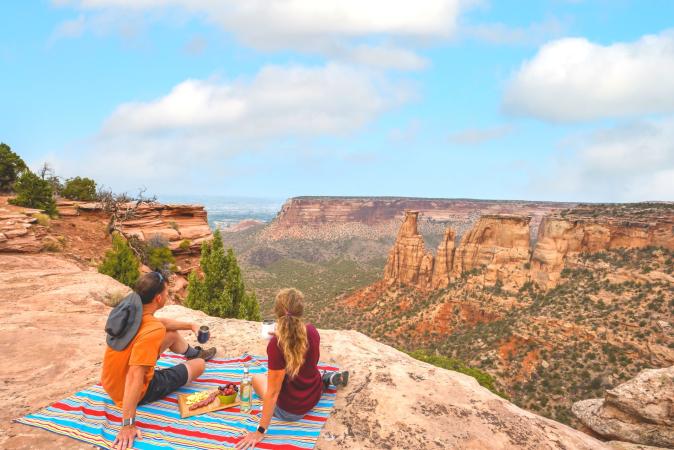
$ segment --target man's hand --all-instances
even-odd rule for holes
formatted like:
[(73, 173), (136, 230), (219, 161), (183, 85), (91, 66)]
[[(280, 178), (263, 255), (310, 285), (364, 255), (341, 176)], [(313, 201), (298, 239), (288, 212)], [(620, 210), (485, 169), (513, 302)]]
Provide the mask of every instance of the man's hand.
[(134, 425), (122, 426), (113, 444), (113, 448), (117, 450), (125, 450), (133, 446), (134, 439), (142, 439), (141, 431)]
[(236, 444), (235, 449), (237, 450), (254, 449), (256, 444), (261, 441), (265, 436), (261, 433), (257, 431), (247, 434), (243, 439)]
[(192, 323), (190, 327), (193, 332), (195, 336), (198, 336), (199, 328), (200, 330), (200, 325), (196, 323)]

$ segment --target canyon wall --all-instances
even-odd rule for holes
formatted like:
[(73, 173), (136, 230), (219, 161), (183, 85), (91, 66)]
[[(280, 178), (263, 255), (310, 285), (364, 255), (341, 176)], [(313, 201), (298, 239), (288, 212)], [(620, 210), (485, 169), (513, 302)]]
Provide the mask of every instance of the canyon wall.
[(493, 284), (498, 280), (519, 287), (528, 280), (524, 267), (530, 257), (530, 217), (507, 215), (489, 215), (481, 217), (470, 231), (463, 236), (454, 256), (453, 275), (455, 277), (475, 269), (484, 269), (484, 284)]
[(537, 284), (547, 287), (553, 286), (558, 281), (566, 256), (579, 253), (591, 253), (620, 248), (641, 248), (651, 246), (674, 249), (674, 207), (642, 208), (637, 205), (627, 214), (619, 211), (614, 215), (610, 215), (600, 207), (596, 209), (585, 207), (575, 209), (563, 215), (555, 214), (544, 218), (541, 224), (538, 239), (531, 258), (532, 278)]
[(383, 236), (391, 237), (395, 236), (400, 222), (404, 217), (406, 209), (420, 212), (418, 227), (425, 233), (435, 233), (441, 236), (446, 226), (451, 226), (458, 236), (464, 235), (482, 215), (497, 214), (509, 214), (531, 216), (532, 235), (535, 236), (538, 225), (542, 217), (548, 213), (573, 206), (569, 203), (489, 200), (400, 198), (392, 197), (296, 197), (288, 200), (282, 207), (276, 218), (263, 232), (262, 237), (269, 240), (292, 239), (309, 239), (338, 240), (345, 237), (354, 236), (372, 239), (377, 239)]

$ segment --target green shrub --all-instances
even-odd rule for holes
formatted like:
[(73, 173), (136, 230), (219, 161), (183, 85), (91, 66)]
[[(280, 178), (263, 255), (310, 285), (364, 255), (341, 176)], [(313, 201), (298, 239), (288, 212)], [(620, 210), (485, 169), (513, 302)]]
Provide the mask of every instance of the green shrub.
[(507, 395), (496, 388), (494, 377), (489, 374), (478, 369), (467, 366), (465, 363), (457, 359), (434, 355), (430, 355), (421, 350), (417, 350), (407, 353), (412, 357), (421, 361), (446, 369), (451, 370), (465, 374), (475, 378), (480, 385), (488, 389), (494, 393), (504, 398), (508, 399)]
[(13, 190), (13, 186), (22, 172), (28, 170), (27, 166), (20, 156), (19, 156), (11, 150), (10, 146), (4, 143), (0, 143), (0, 192), (9, 192)]
[(202, 244), (200, 264), (203, 274), (203, 278), (199, 277), (194, 271), (188, 276), (188, 292), (186, 300), (186, 306), (200, 310), (211, 316), (236, 318), (260, 321), (259, 305), (255, 295), (246, 293), (244, 284), (239, 266), (231, 248), (225, 252), (223, 243), (220, 233), (216, 230), (213, 240)]
[(175, 265), (175, 259), (171, 251), (168, 247), (156, 247), (148, 250), (147, 255), (146, 265), (155, 271), (169, 271), (174, 272), (176, 268)]
[(95, 181), (89, 178), (77, 176), (73, 178), (67, 179), (61, 192), (61, 195), (67, 199), (83, 201), (92, 201), (96, 200), (96, 185)]
[(53, 196), (53, 191), (50, 182), (42, 179), (26, 169), (14, 184), (14, 189), (17, 195), (8, 202), (14, 205), (44, 210), (49, 216), (53, 217), (57, 214), (56, 205)]
[(116, 234), (112, 237), (113, 248), (107, 252), (103, 261), (98, 269), (99, 272), (110, 276), (122, 283), (128, 286), (133, 287), (140, 275), (139, 269), (140, 263), (124, 238)]
[(179, 244), (179, 248), (184, 251), (186, 251), (190, 249), (192, 243), (190, 240), (186, 239), (185, 239)]

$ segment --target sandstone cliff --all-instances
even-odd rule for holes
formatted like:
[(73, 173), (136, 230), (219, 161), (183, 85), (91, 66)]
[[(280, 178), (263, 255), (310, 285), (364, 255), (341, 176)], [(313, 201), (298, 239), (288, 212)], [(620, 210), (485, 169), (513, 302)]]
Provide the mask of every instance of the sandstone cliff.
[(530, 244), (530, 217), (503, 214), (481, 216), (463, 236), (459, 244), (454, 249), (455, 231), (447, 228), (435, 256), (424, 249), (423, 238), (418, 229), (419, 211), (406, 215), (385, 268), (384, 279), (387, 284), (398, 283), (407, 284), (423, 289), (435, 289), (447, 286), (448, 282), (474, 269), (481, 271), (483, 285), (494, 285), (498, 279), (508, 289), (515, 290), (531, 280), (544, 289), (556, 285), (568, 257), (580, 254), (590, 254), (618, 248), (662, 247), (674, 250), (674, 204), (658, 204), (656, 208), (634, 203), (615, 210), (621, 205), (612, 205), (613, 210), (604, 205), (585, 206), (544, 217), (532, 252)]
[[(199, 205), (148, 203), (143, 203), (135, 209), (133, 217), (121, 223), (121, 231), (127, 237), (134, 236), (141, 240), (145, 241), (157, 236), (168, 241), (169, 248), (175, 252), (191, 252), (198, 251), (202, 242), (212, 237), (211, 230), (207, 221), (207, 214), (203, 206)], [(101, 205), (97, 203), (76, 203), (77, 210), (82, 214), (101, 211)], [(133, 208), (136, 204), (130, 203), (127, 208)], [(185, 240), (189, 245), (180, 246)]]
[(436, 199), (381, 197), (296, 197), (288, 200), (282, 207), (276, 218), (262, 233), (262, 237), (268, 240), (291, 239), (311, 239), (334, 240), (352, 236), (377, 239), (382, 236), (395, 236), (398, 225), (403, 218), (406, 210), (419, 211), (423, 221), (419, 224), (423, 232), (436, 232), (441, 235), (446, 226), (451, 226), (460, 236), (469, 229), (480, 216), (491, 214), (512, 214), (532, 217), (531, 225), (534, 236), (542, 216), (574, 205), (569, 203), (456, 199)]
[(484, 284), (493, 284), (499, 280), (515, 287), (521, 286), (527, 279), (524, 266), (530, 259), (530, 232), (529, 227), (530, 217), (526, 217), (507, 215), (489, 215), (480, 218), (475, 225), (462, 239), (455, 253), (453, 269), (454, 276), (458, 276), (473, 269), (484, 268)]
[(544, 218), (539, 229), (539, 235), (532, 256), (532, 277), (540, 286), (549, 287), (557, 283), (567, 255), (582, 253), (591, 253), (618, 248), (641, 248), (651, 246), (674, 249), (674, 204), (633, 204), (631, 205), (596, 205), (580, 207)]
[(397, 283), (414, 286), (420, 289), (436, 289), (446, 287), (452, 279), (460, 277), (462, 273), (476, 269), (483, 270), (483, 282), (491, 286), (498, 280), (516, 288), (529, 279), (524, 266), (530, 259), (529, 237), (529, 217), (506, 215), (490, 215), (481, 217), (472, 229), (463, 236), (459, 245), (455, 247), (456, 234), (453, 229), (447, 228), (435, 255), (425, 250), (423, 238), (418, 230), (418, 211), (407, 211), (404, 220), (385, 266), (383, 279), (386, 284)]
[[(423, 363), (354, 331), (321, 330), (321, 359), (350, 368), (352, 375), (349, 386), (338, 393), (336, 406), (318, 441), (318, 449), (356, 449), (598, 449), (607, 448), (604, 444), (578, 431), (523, 410), (483, 389), (472, 378)], [(10, 419), (30, 412), (98, 380), (104, 345), (102, 329), (109, 308), (102, 303), (119, 298), (127, 289), (110, 278), (81, 268), (71, 262), (48, 255), (0, 255), (0, 292), (12, 292), (11, 298), (3, 297), (0, 306), (3, 322), (0, 345), (3, 350), (4, 381), (12, 388), (0, 390), (0, 399), (5, 406), (0, 414), (0, 447), (7, 449), (78, 448), (84, 449), (90, 446), (37, 429), (10, 423)], [(214, 318), (177, 306), (170, 306), (161, 312), (162, 316), (199, 321), (211, 327), (213, 340), (222, 355), (238, 355), (245, 351), (263, 354), (266, 342), (258, 340), (259, 323)], [(55, 351), (68, 353), (68, 358), (53, 358)]]
[(573, 412), (585, 425), (601, 436), (641, 444), (666, 447), (674, 447), (674, 366), (668, 368), (643, 370), (637, 377), (606, 392), (605, 398), (579, 401), (573, 405)]

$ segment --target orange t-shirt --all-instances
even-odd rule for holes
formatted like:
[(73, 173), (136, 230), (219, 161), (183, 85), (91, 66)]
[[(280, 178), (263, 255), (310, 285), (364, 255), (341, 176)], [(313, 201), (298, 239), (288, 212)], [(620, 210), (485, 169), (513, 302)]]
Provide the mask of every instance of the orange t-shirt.
[(121, 351), (117, 351), (107, 346), (102, 367), (101, 384), (117, 406), (122, 407), (126, 377), (130, 366), (150, 366), (145, 376), (143, 389), (139, 401), (146, 392), (154, 373), (154, 367), (159, 356), (162, 342), (166, 334), (166, 329), (162, 323), (150, 313), (144, 313), (137, 334), (125, 349)]

